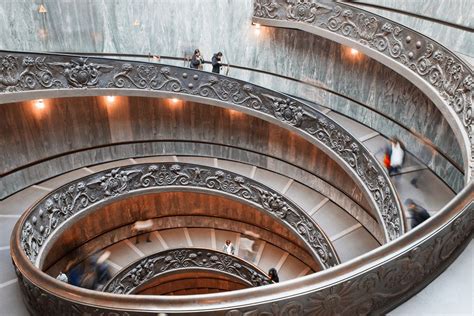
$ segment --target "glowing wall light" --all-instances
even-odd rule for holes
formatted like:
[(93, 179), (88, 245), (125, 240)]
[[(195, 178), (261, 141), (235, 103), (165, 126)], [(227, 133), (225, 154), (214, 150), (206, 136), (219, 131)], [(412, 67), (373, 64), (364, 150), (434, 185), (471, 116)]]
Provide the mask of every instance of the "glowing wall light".
[(47, 13), (46, 6), (45, 8), (44, 4), (40, 4), (39, 9), (38, 7), (38, 12), (43, 14)]
[(36, 100), (34, 104), (36, 109), (43, 110), (45, 107), (44, 100), (42, 99), (38, 99), (40, 100)]

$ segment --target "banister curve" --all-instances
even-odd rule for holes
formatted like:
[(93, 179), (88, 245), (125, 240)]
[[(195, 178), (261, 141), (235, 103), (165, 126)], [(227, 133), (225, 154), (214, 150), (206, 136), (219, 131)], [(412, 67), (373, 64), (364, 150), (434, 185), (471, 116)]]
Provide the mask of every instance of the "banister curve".
[(450, 50), (434, 40), (410, 28), (376, 14), (339, 1), (299, 0), (292, 1), (282, 0), (254, 0), (253, 21), (262, 25), (297, 29), (315, 34), (345, 45), (356, 48), (402, 75), (424, 92), (438, 108), (450, 125), (460, 144), (464, 162), (465, 176), (465, 183), (469, 182), (474, 174), (474, 72), (472, 67)]
[(175, 66), (133, 61), (80, 57), (69, 55), (25, 53), (0, 51), (0, 58), (5, 66), (0, 71), (5, 80), (0, 81), (0, 103), (51, 97), (105, 95), (128, 95), (154, 97), (175, 97), (223, 107), (230, 107), (271, 122), (293, 131), (316, 145), (331, 157), (362, 187), (362, 191), (375, 210), (387, 241), (392, 241), (404, 233), (403, 211), (390, 179), (384, 169), (359, 140), (327, 115), (300, 101), (277, 92), (250, 83), (220, 75)]
[(236, 256), (219, 251), (207, 248), (202, 248), (192, 247), (190, 248), (178, 248), (170, 249), (158, 252), (139, 259), (125, 267), (109, 280), (102, 290), (103, 292), (119, 294), (131, 294), (144, 285), (152, 280), (160, 277), (161, 275), (172, 272), (185, 271), (191, 269), (203, 269), (209, 271), (215, 271), (229, 274), (243, 281), (248, 285), (253, 287), (271, 284), (271, 281), (267, 274), (255, 265)]
[(133, 195), (159, 191), (188, 190), (224, 195), (234, 199), (248, 204), (268, 214), (286, 226), (304, 241), (308, 249), (323, 269), (338, 265), (340, 261), (329, 238), (324, 232), (306, 212), (293, 202), (272, 189), (252, 179), (227, 171), (207, 166), (186, 163), (162, 162), (155, 164), (138, 164), (101, 171), (78, 179), (50, 192), (39, 201), (20, 218), (20, 239), (16, 240), (32, 264), (41, 268), (47, 253), (56, 238), (76, 220), (99, 206)]
[[(383, 314), (416, 293), (447, 267), (464, 248), (473, 236), (474, 218), (473, 183), (471, 182), (441, 211), (415, 229), (393, 242), (382, 246), (367, 254), (328, 270), (275, 285), (217, 294), (196, 295), (191, 298), (184, 296), (167, 297), (138, 295), (134, 296), (108, 294), (79, 288), (66, 284), (38, 271), (29, 261), (25, 254), (13, 238), (11, 242), (11, 252), (19, 280), (19, 284), (31, 312), (35, 315), (63, 314), (68, 315), (84, 314), (97, 315), (152, 315), (158, 312), (172, 312), (177, 315), (192, 315), (212, 313), (216, 315), (240, 316), (247, 315), (283, 315), (290, 312), (300, 315), (313, 315), (317, 312), (346, 315), (375, 313)], [(18, 239), (20, 221), (13, 230)]]

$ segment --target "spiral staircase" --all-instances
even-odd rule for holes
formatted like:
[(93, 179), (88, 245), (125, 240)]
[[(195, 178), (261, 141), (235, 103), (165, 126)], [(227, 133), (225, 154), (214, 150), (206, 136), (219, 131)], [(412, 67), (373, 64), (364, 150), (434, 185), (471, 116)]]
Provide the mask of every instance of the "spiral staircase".
[[(390, 1), (362, 1), (342, 2), (303, 0), (256, 0), (225, 4), (211, 0), (186, 6), (180, 2), (163, 2), (159, 22), (155, 22), (150, 3), (125, 7), (125, 3), (88, 4), (73, 2), (78, 15), (72, 18), (73, 7), (52, 2), (1, 4), (0, 13), (14, 10), (27, 17), (33, 10), (39, 43), (21, 47), (7, 39), (0, 54), (0, 100), (2, 167), (0, 218), (0, 301), (5, 315), (305, 315), (403, 314), (442, 311), (443, 300), (450, 312), (472, 313), (472, 282), (461, 282), (463, 273), (472, 273), (473, 187), (473, 115), (472, 24), (456, 21), (428, 6)], [(210, 26), (213, 22), (224, 26), (212, 39), (231, 32), (238, 34), (223, 46), (249, 44), (244, 53), (230, 52), (223, 75), (188, 68), (189, 48), (175, 55), (129, 54), (128, 43), (137, 44), (144, 28), (157, 24), (177, 47), (184, 47), (178, 38), (187, 26)], [(93, 262), (103, 252), (111, 254), (106, 261), (112, 279), (102, 288), (94, 290), (58, 281), (56, 275)], [(405, 163), (400, 171), (390, 176), (383, 166), (384, 149), (395, 135), (406, 145)], [(429, 211), (431, 218), (413, 230), (405, 200), (413, 199)], [(95, 43), (110, 45), (111, 38), (126, 46), (106, 55)], [(75, 33), (89, 48), (80, 48), (61, 35)], [(439, 28), (468, 42), (462, 44), (434, 31)], [(280, 283), (273, 285), (267, 273), (272, 267), (279, 273)], [(226, 15), (210, 18), (205, 8), (211, 5)], [(57, 27), (80, 17), (85, 20), (71, 29)], [(236, 249), (233, 255), (223, 252), (224, 241), (230, 240)], [(200, 16), (176, 26), (175, 16)], [(138, 220), (151, 223), (144, 231), (133, 229)], [(459, 299), (445, 293), (459, 286)], [(90, 28), (90, 44), (79, 32)], [(129, 30), (120, 23), (133, 17)], [(93, 24), (109, 16), (104, 26)]]

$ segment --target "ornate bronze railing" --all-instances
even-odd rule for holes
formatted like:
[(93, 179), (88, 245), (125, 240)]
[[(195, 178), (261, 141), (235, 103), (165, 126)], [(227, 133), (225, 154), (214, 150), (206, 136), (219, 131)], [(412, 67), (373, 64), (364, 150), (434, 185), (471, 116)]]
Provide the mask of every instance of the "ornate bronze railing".
[(201, 165), (169, 163), (131, 165), (92, 174), (69, 183), (51, 192), (44, 197), (23, 216), (21, 222), (21, 234), (19, 240), (21, 247), (30, 261), (38, 267), (41, 267), (52, 241), (66, 229), (71, 222), (103, 204), (109, 202), (132, 195), (149, 191), (198, 190), (227, 196), (251, 205), (265, 212), (285, 225), (305, 242), (308, 249), (323, 269), (337, 265), (340, 261), (329, 239), (309, 215), (294, 203), (274, 190), (256, 181), (231, 172)]
[(219, 106), (231, 107), (280, 125), (301, 135), (313, 143), (318, 145), (340, 165), (361, 187), (369, 202), (375, 210), (387, 241), (394, 240), (405, 232), (402, 210), (393, 186), (383, 168), (359, 140), (325, 114), (302, 102), (277, 92), (245, 82), (223, 76), (186, 68), (142, 62), (44, 54), (0, 52), (1, 67), (0, 72), (0, 103), (4, 103), (35, 98), (66, 96), (107, 95), (117, 94), (168, 97), (176, 97)]
[(238, 257), (214, 250), (205, 248), (180, 248), (176, 249), (170, 249), (156, 253), (140, 259), (129, 265), (120, 271), (105, 285), (102, 291), (105, 292), (119, 294), (131, 294), (151, 281), (156, 279), (165, 274), (182, 271), (187, 271), (195, 269), (203, 269), (203, 270), (229, 274), (237, 278), (242, 281), (250, 287), (254, 287), (263, 285), (267, 285), (271, 283), (269, 276), (254, 265)]
[(35, 315), (155, 315), (159, 312), (173, 312), (173, 315), (206, 314), (235, 316), (252, 315), (293, 315), (338, 314), (342, 315), (367, 314), (383, 314), (415, 294), (424, 287), (450, 264), (471, 240), (474, 226), (474, 210), (473, 191), (474, 185), (471, 181), (443, 210), (421, 225), (398, 239), (352, 261), (321, 272), (278, 284), (218, 294), (195, 295), (191, 298), (184, 296), (165, 297), (159, 296), (141, 296), (117, 295), (88, 290), (72, 286), (59, 281), (38, 270), (29, 260), (19, 243), (23, 220), (17, 223), (11, 245), (11, 250), (21, 288), (30, 312)]
[(419, 87), (434, 103), (449, 122), (460, 144), (464, 160), (465, 178), (467, 184), (474, 174), (474, 101), (474, 70), (454, 53), (434, 40), (400, 24), (380, 16), (345, 3), (330, 1), (306, 0), (254, 0), (253, 22), (263, 25), (298, 29), (316, 34), (345, 45), (354, 47), (393, 69)]

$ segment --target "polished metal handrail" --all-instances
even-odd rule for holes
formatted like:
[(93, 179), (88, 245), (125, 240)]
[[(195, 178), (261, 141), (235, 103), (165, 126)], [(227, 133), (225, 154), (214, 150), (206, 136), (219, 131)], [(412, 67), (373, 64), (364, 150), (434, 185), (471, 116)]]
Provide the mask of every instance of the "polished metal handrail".
[(238, 315), (283, 315), (291, 313), (300, 315), (329, 314), (351, 315), (356, 314), (383, 314), (408, 298), (424, 287), (450, 264), (469, 242), (473, 235), (474, 221), (474, 183), (470, 182), (462, 191), (439, 212), (426, 222), (395, 241), (378, 248), (371, 252), (334, 268), (319, 273), (274, 285), (217, 294), (196, 295), (191, 298), (184, 296), (167, 297), (138, 295), (134, 296), (114, 295), (78, 288), (59, 281), (39, 271), (31, 263), (18, 243), (20, 236), (22, 223), (18, 222), (14, 229), (14, 237), (11, 242), (11, 252), (21, 287), (30, 310), (35, 315), (67, 315), (71, 314), (110, 315), (117, 313), (129, 315), (143, 315), (161, 312), (171, 312), (178, 315), (195, 314)]
[(181, 67), (152, 63), (59, 55), (9, 52), (3, 51), (0, 55), (4, 67), (0, 69), (0, 75), (5, 79), (0, 82), (0, 93), (3, 103), (48, 96), (77, 96), (118, 94), (169, 97), (176, 97), (214, 105), (230, 107), (278, 124), (299, 134), (318, 146), (337, 162), (361, 187), (370, 204), (375, 210), (387, 241), (393, 240), (402, 235), (404, 231), (403, 212), (392, 184), (383, 168), (359, 140), (328, 116), (303, 102), (274, 91), (242, 81), (219, 75)]
[(340, 261), (329, 239), (324, 232), (306, 212), (286, 197), (255, 180), (227, 171), (207, 166), (191, 164), (163, 162), (159, 164), (138, 164), (102, 171), (80, 178), (61, 187), (47, 194), (22, 217), (22, 230), (20, 238), (20, 245), (32, 263), (41, 268), (51, 246), (71, 224), (81, 217), (104, 204), (133, 195), (154, 191), (192, 190), (223, 195), (251, 205), (262, 211), (267, 213), (287, 227), (304, 241), (308, 249), (323, 269), (338, 265)]
[(254, 0), (253, 22), (269, 26), (300, 29), (358, 49), (401, 74), (418, 87), (431, 99), (448, 121), (460, 143), (465, 167), (465, 183), (469, 182), (474, 173), (474, 112), (473, 108), (474, 88), (474, 70), (454, 53), (434, 40), (398, 23), (373, 13), (342, 2), (310, 0), (297, 0), (293, 1), (279, 0)]
[(191, 270), (200, 269), (228, 274), (242, 281), (249, 286), (253, 287), (271, 284), (269, 276), (257, 266), (236, 256), (212, 249), (191, 247), (193, 248), (178, 248), (170, 249), (158, 252), (139, 259), (129, 265), (121, 270), (109, 280), (102, 290), (103, 292), (119, 294), (132, 294), (153, 280), (156, 280), (165, 274), (184, 272)]

